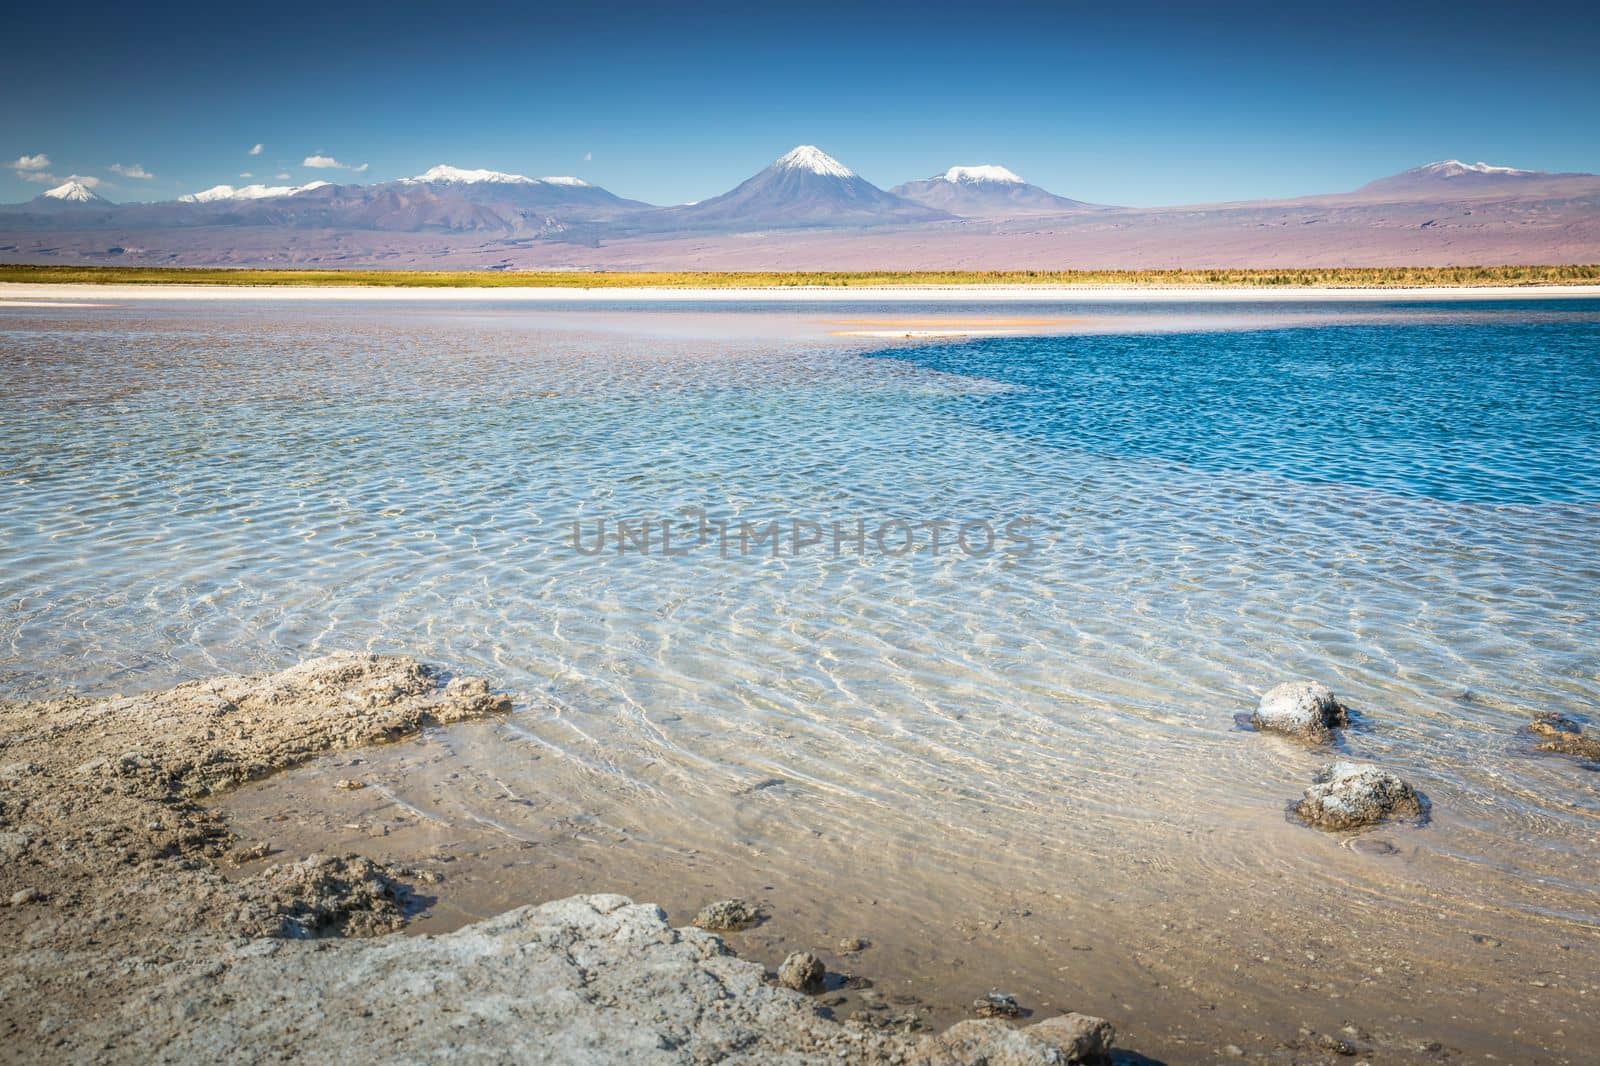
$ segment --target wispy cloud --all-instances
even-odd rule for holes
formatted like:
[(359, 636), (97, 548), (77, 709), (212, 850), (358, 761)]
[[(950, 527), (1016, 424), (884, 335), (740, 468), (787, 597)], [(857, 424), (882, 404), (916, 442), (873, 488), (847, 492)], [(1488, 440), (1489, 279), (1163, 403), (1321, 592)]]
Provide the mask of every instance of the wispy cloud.
[(358, 173), (365, 172), (369, 164), (352, 165), (343, 163), (331, 156), (322, 154), (312, 154), (303, 160), (302, 166), (309, 168), (322, 169), (337, 169), (350, 171)]
[(113, 164), (108, 168), (111, 172), (128, 178), (144, 180), (152, 179), (154, 175), (144, 169), (142, 165), (137, 163), (131, 165)]
[(275, 176), (275, 180), (279, 180), (284, 181), (291, 180), (291, 176), (289, 172), (285, 171), (281, 171)]
[(593, 157), (592, 152), (586, 152), (583, 157), (583, 162), (591, 162)]
[[(75, 182), (91, 189), (97, 188), (102, 184), (102, 180), (94, 176), (73, 174), (64, 179), (67, 182)], [(51, 181), (56, 180), (52, 178)]]
[(247, 154), (250, 156), (258, 156), (262, 154), (264, 147), (262, 143), (256, 143), (248, 150)]
[(245, 179), (249, 179), (254, 177), (253, 172), (241, 172), (239, 175), (240, 178)]

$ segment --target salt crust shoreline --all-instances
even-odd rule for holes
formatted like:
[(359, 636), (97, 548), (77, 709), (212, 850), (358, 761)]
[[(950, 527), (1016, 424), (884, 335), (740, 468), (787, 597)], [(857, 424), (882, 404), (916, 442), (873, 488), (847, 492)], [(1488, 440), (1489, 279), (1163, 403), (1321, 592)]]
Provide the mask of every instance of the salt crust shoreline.
[(0, 306), (80, 306), (119, 302), (166, 301), (281, 301), (539, 303), (948, 303), (971, 304), (1044, 303), (1256, 303), (1540, 300), (1600, 298), (1600, 285), (1429, 287), (1391, 289), (1216, 287), (914, 286), (710, 288), (425, 287), (193, 285), (163, 283), (132, 285), (0, 283)]

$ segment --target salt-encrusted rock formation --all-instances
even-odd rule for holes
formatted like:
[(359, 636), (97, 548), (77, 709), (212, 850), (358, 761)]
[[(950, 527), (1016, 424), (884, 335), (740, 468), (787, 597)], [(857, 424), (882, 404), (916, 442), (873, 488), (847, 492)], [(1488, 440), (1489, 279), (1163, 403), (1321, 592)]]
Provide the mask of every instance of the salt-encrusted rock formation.
[(1319, 771), (1293, 812), (1308, 824), (1322, 829), (1336, 831), (1363, 827), (1394, 818), (1421, 818), (1425, 812), (1425, 801), (1410, 785), (1392, 773), (1370, 764), (1338, 761)]
[(1285, 734), (1309, 741), (1320, 742), (1328, 740), (1332, 729), (1346, 725), (1348, 721), (1347, 710), (1327, 686), (1319, 682), (1302, 680), (1281, 683), (1262, 696), (1251, 720), (1256, 728)]

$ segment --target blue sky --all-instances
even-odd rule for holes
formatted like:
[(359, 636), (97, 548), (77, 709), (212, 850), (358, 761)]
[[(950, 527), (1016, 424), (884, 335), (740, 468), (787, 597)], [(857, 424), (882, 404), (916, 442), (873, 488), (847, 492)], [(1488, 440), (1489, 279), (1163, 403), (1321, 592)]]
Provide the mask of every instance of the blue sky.
[[(8, 16), (0, 84), (0, 201), (38, 194), (46, 176), (90, 175), (113, 200), (164, 199), (222, 182), (371, 181), (413, 175), (438, 162), (540, 175), (571, 174), (657, 204), (696, 200), (724, 191), (797, 143), (815, 143), (882, 187), (957, 165), (997, 162), (1062, 195), (1121, 204), (1184, 203), (1336, 191), (1433, 159), (1457, 158), (1540, 169), (1600, 171), (1600, 18), (1592, 5), (1554, 3), (1520, 11), (1506, 4), (1230, 5), (1226, 11), (1148, 5), (808, 3), (764, 11), (752, 3), (599, 6), (518, 4), (247, 7), (228, 5), (101, 5), (25, 5)], [(306, 167), (317, 154), (367, 171)], [(145, 179), (112, 172), (113, 164), (155, 175)]]

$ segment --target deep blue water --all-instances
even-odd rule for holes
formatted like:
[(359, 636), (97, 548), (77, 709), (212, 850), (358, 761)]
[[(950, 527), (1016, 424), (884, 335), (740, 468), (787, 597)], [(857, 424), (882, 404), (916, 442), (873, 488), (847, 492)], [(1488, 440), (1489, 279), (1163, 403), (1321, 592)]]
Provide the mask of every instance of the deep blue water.
[(1600, 500), (1600, 322), (1512, 321), (1484, 324), (1384, 324), (1229, 332), (1006, 338), (885, 353), (931, 369), (1003, 382), (1015, 388), (953, 399), (969, 419), (1038, 444), (1117, 457), (1166, 459), (1206, 471), (1262, 471), (1305, 482), (1329, 482), (1448, 501), (1514, 503)]

